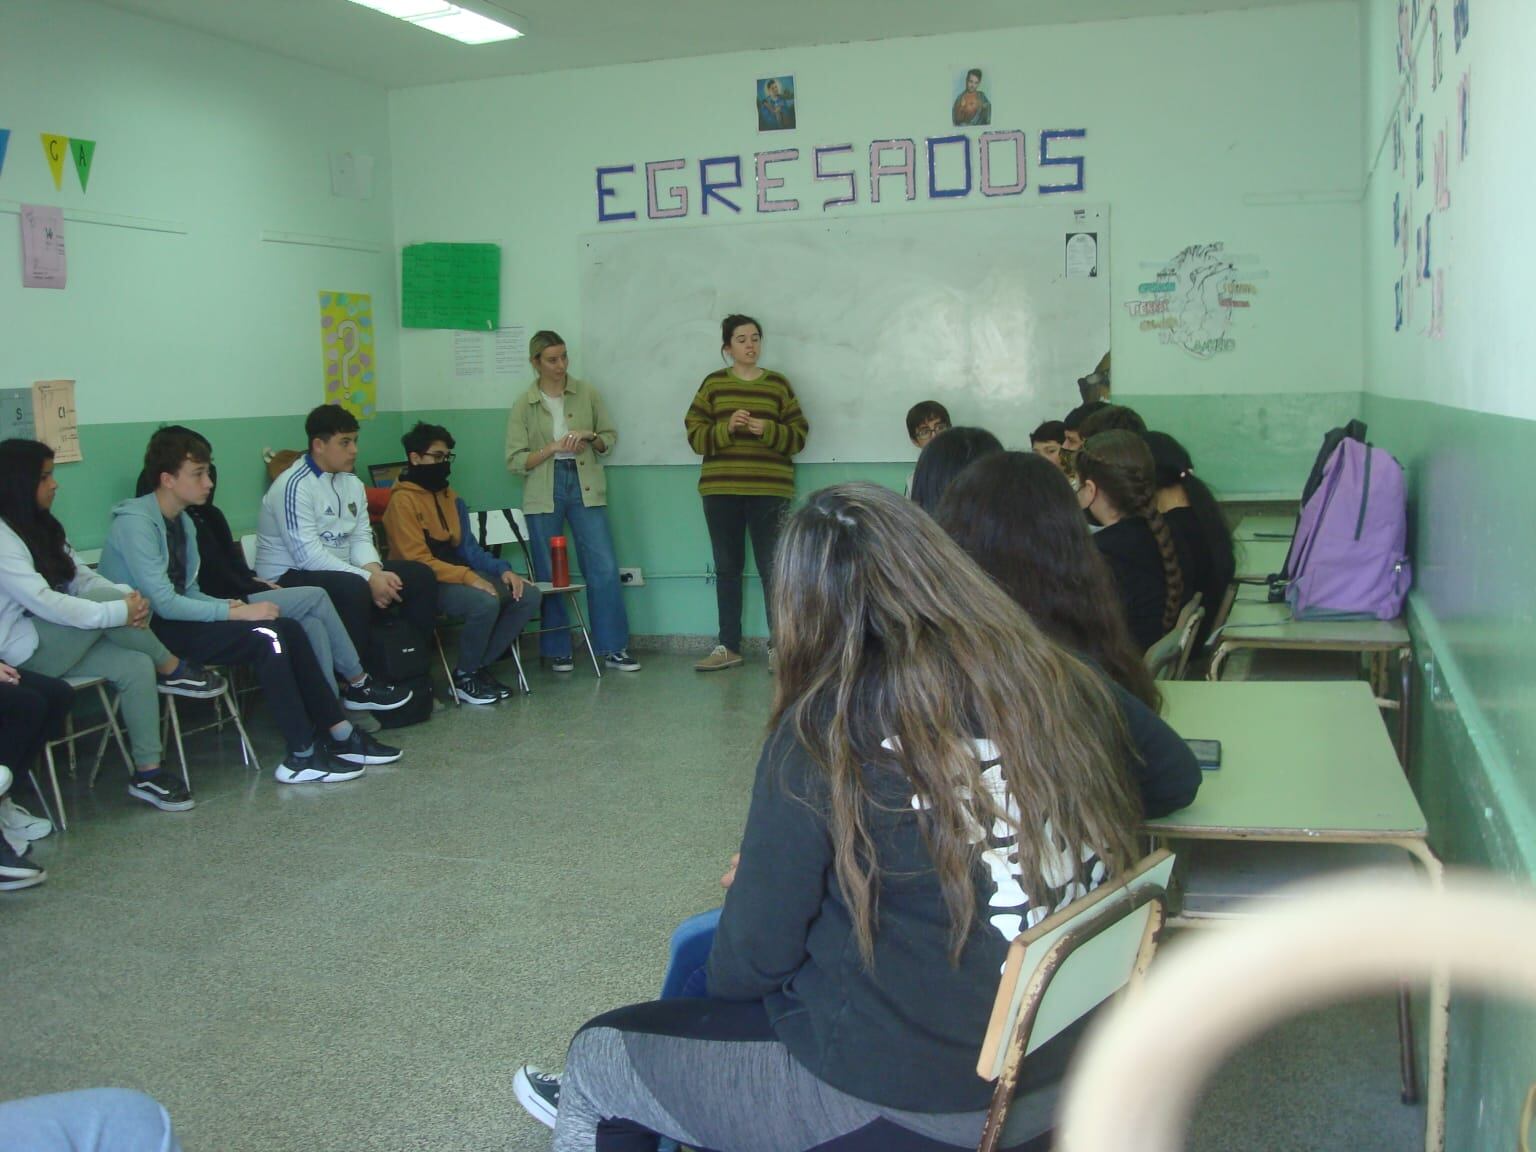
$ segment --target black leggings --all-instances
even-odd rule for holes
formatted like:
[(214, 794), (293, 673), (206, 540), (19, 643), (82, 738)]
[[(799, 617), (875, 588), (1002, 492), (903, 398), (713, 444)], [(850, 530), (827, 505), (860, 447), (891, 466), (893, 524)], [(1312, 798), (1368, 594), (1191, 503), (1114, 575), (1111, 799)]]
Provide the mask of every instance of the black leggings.
[[(571, 1043), (564, 1073), (552, 1152), (654, 1152), (660, 1134), (696, 1149), (727, 1149), (731, 1152), (944, 1152), (977, 1147), (985, 1112), (931, 1114), (906, 1112), (864, 1102), (821, 1082), (797, 1062), (775, 1037), (762, 1002), (681, 999), (635, 1005), (599, 1016), (584, 1026)], [(1047, 1152), (1056, 1086), (1016, 1099), (1004, 1131), (1005, 1147), (1012, 1152)], [(870, 1059), (892, 1058), (892, 1054), (870, 1053)]]
[(328, 673), (321, 670), (301, 623), (287, 618), (258, 621), (224, 621), (201, 623), (156, 619), (152, 623), (153, 631), (170, 650), (187, 659), (206, 664), (229, 665), (254, 665), (265, 698), (290, 752), (299, 754), (312, 746), (316, 728), (329, 729), (345, 719)]
[(30, 772), (46, 741), (63, 736), (66, 720), (74, 701), (74, 691), (65, 681), (33, 672), (22, 672), (19, 684), (0, 684), (0, 763), (11, 769), (14, 776), (20, 777)]

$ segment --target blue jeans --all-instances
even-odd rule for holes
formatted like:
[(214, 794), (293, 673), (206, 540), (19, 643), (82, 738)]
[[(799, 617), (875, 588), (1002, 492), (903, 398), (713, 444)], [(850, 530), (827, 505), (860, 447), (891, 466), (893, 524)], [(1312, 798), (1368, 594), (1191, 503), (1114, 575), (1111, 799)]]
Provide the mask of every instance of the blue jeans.
[[(604, 506), (587, 508), (582, 501), (578, 469), (573, 461), (555, 461), (554, 512), (526, 514), (535, 574), (538, 581), (550, 581), (549, 539), (561, 534), (562, 526), (568, 521), (582, 580), (587, 586), (588, 621), (594, 646), (600, 654), (626, 650), (629, 643), (629, 626), (623, 601), (612, 539)], [(540, 635), (540, 655), (547, 658), (570, 657), (572, 650), (570, 633), (564, 630), (568, 619), (563, 595), (550, 595), (543, 600), (541, 627), (548, 630)]]
[(0, 1152), (72, 1152), (86, 1148), (97, 1152), (181, 1152), (166, 1110), (151, 1098), (139, 1092), (119, 1089), (90, 1089), (0, 1103)]

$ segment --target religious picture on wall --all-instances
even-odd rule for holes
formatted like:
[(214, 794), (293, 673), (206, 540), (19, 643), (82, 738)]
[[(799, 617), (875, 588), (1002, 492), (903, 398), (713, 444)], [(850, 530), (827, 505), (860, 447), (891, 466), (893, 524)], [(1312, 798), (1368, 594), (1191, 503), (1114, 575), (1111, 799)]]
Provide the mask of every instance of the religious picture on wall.
[(796, 129), (796, 114), (794, 80), (793, 75), (759, 79), (756, 83), (758, 128), (760, 132), (791, 130)]
[(956, 126), (986, 126), (992, 123), (991, 103), (983, 87), (984, 75), (982, 68), (974, 67), (956, 75), (954, 86), (954, 96), (951, 113), (952, 124)]

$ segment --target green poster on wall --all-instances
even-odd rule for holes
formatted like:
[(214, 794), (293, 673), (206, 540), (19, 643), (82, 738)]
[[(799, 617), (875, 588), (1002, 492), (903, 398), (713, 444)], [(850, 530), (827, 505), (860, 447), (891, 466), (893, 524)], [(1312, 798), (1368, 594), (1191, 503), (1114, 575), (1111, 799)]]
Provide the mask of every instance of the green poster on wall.
[(405, 246), (402, 254), (402, 327), (488, 331), (499, 328), (500, 278), (500, 246), (493, 244), (425, 243)]

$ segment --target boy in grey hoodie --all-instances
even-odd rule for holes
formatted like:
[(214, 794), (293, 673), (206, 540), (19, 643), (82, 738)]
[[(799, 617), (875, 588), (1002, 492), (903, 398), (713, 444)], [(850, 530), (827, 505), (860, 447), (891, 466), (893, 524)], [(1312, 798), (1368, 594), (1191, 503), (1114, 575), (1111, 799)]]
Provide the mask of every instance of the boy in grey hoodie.
[(155, 615), (151, 627), (170, 648), (205, 664), (252, 664), (288, 751), (275, 773), (281, 783), (337, 782), (361, 777), (367, 765), (395, 762), (402, 752), (377, 741), (347, 721), (301, 625), (281, 616), (277, 604), (214, 599), (199, 590), (196, 530), (185, 508), (206, 500), (211, 489), (209, 452), (203, 442), (180, 431), (161, 431), (150, 439), (144, 466), (159, 482), (151, 494), (116, 504), (100, 568), (105, 578), (131, 584), (147, 598)]

